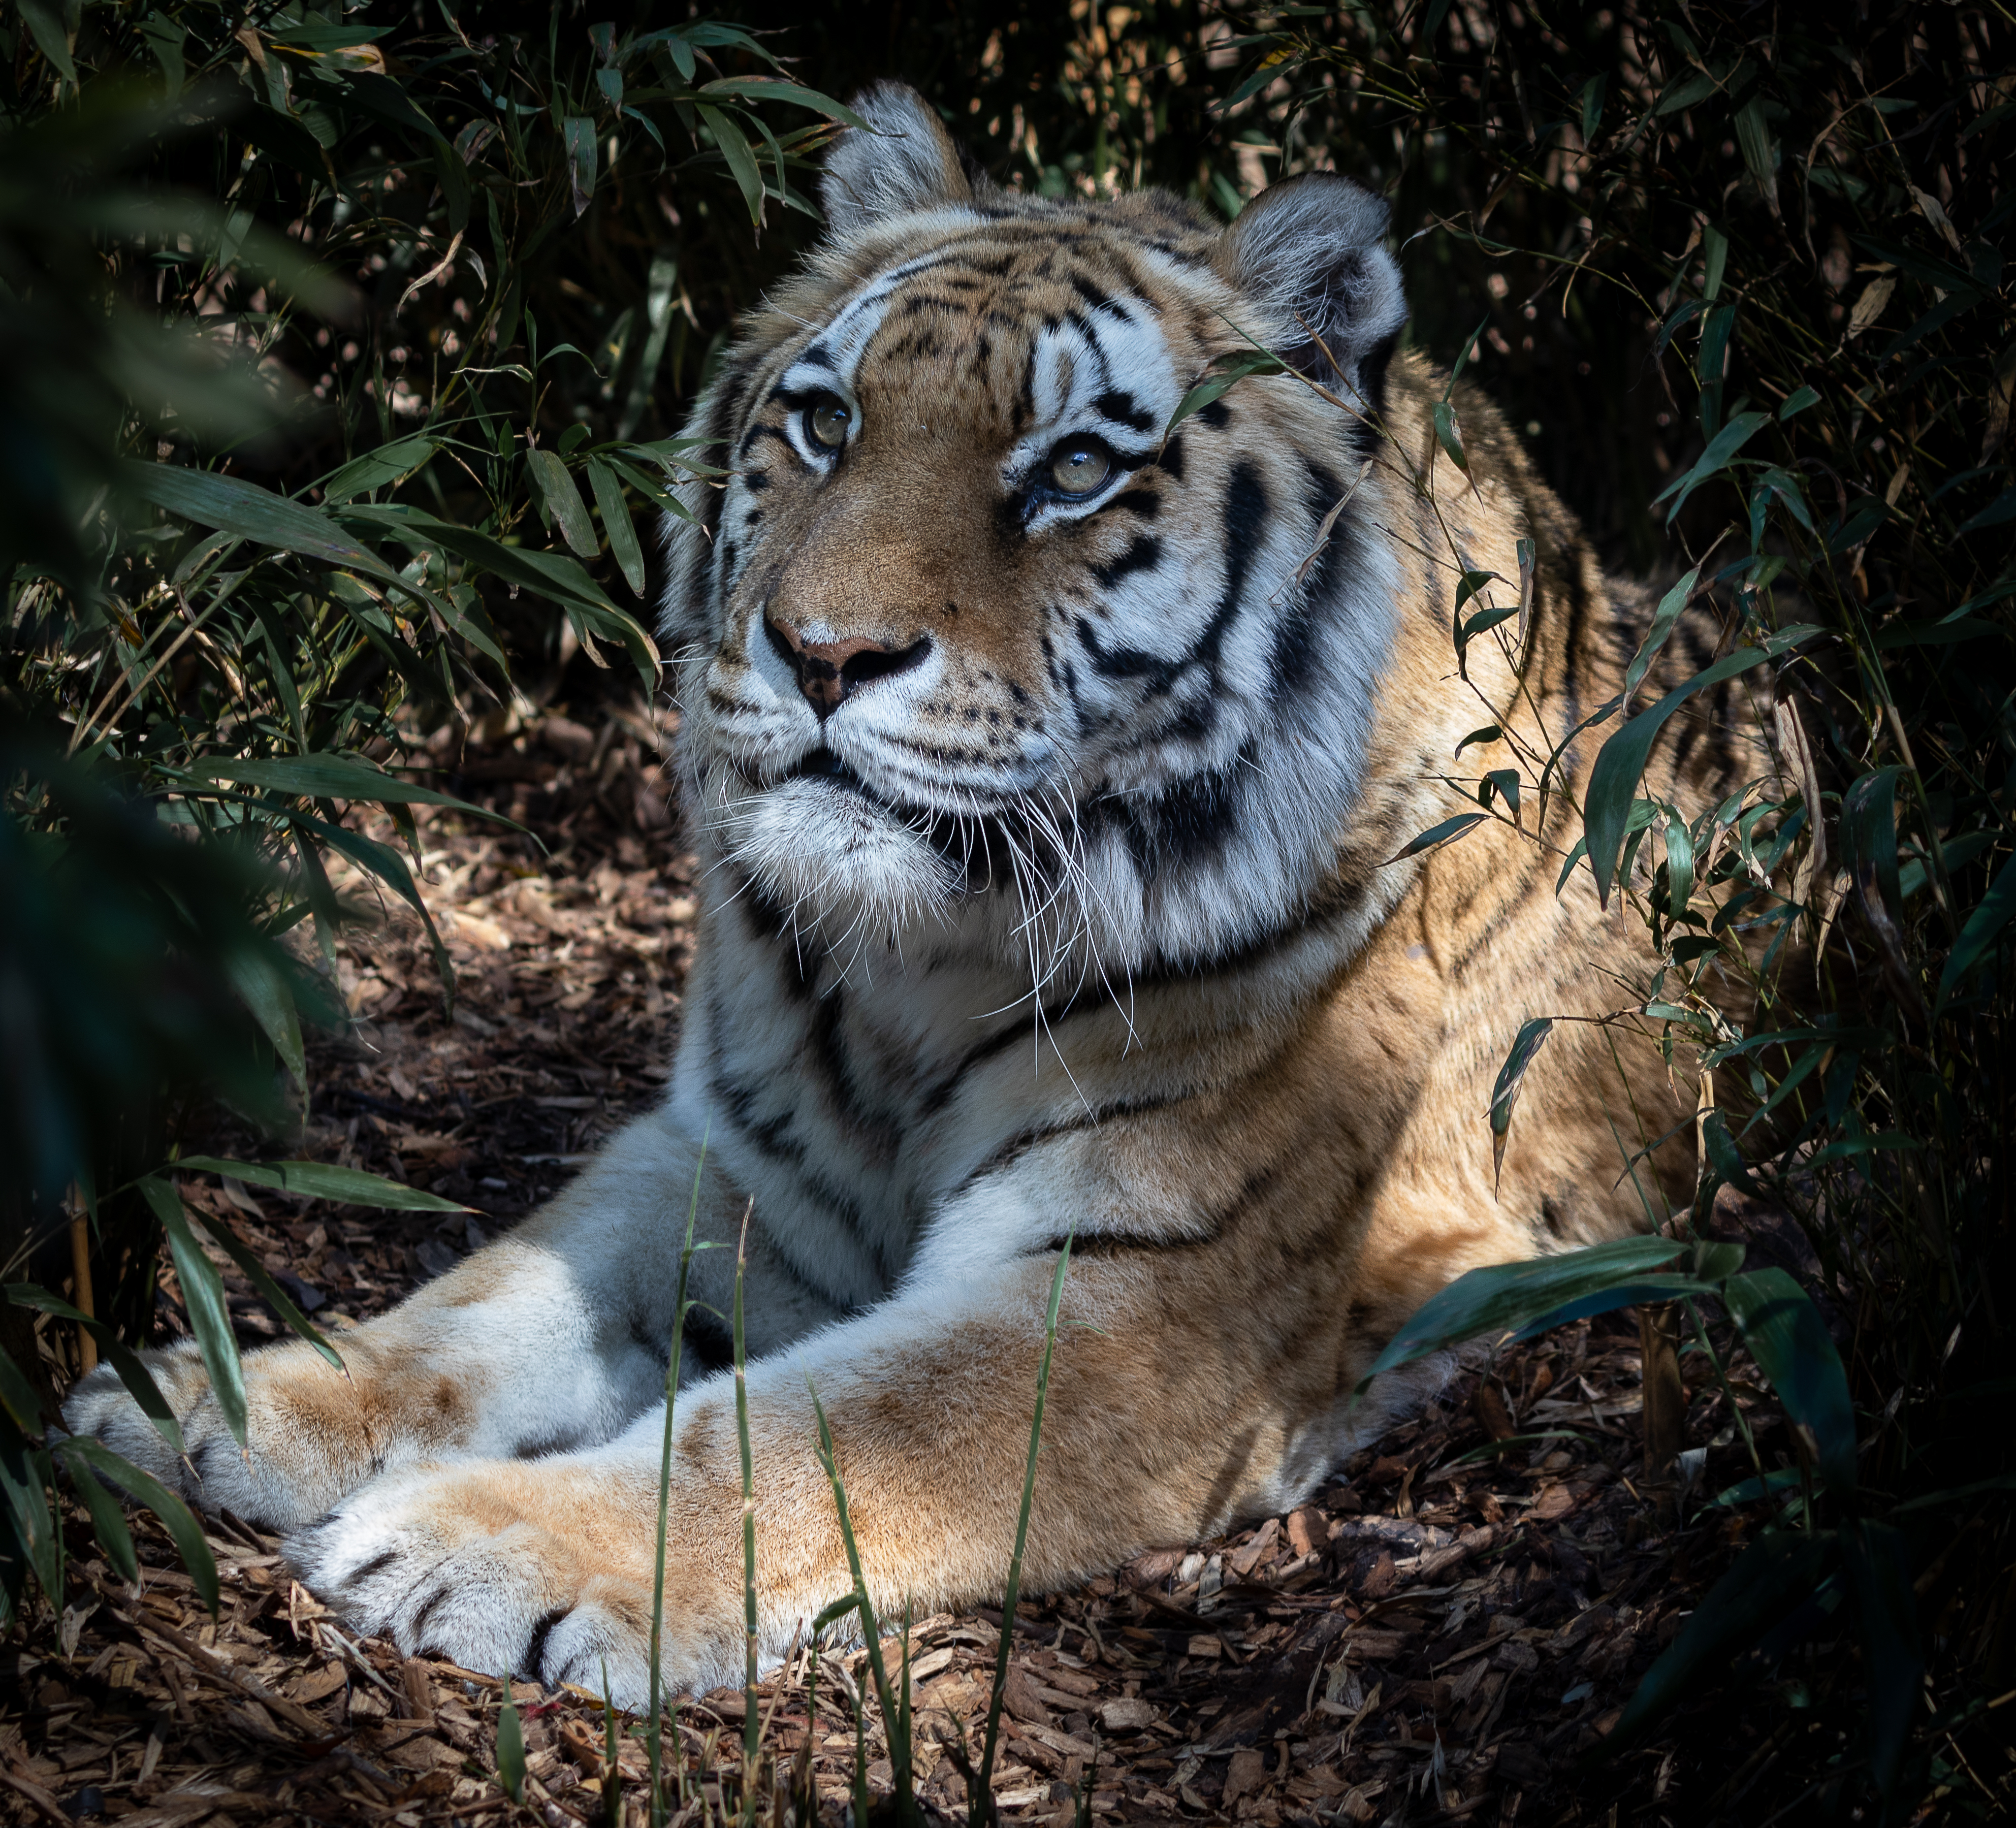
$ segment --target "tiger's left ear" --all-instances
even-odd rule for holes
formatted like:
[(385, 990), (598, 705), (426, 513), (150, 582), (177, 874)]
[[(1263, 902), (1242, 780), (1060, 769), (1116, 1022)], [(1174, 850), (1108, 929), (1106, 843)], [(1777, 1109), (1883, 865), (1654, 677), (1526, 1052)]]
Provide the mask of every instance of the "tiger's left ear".
[(1253, 200), (1221, 236), (1214, 261), (1223, 275), (1273, 318), (1270, 347), (1299, 372), (1344, 387), (1376, 406), (1382, 375), (1407, 313), (1398, 265), (1382, 243), (1391, 213), (1384, 200), (1348, 180), (1330, 174), (1309, 174), (1271, 186)]
[(849, 106), (871, 130), (843, 128), (826, 158), (820, 198), (831, 228), (840, 235), (849, 235), (883, 218), (971, 200), (974, 193), (957, 148), (929, 103), (913, 89), (898, 82), (877, 82), (853, 97)]

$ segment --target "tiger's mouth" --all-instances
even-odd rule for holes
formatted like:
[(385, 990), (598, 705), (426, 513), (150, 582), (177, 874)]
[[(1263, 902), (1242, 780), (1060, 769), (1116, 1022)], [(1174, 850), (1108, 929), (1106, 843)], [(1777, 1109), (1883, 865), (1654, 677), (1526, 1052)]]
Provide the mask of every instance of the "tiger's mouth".
[(772, 791), (798, 781), (827, 784), (841, 790), (859, 808), (898, 830), (906, 841), (921, 844), (949, 873), (945, 883), (967, 895), (983, 894), (1004, 875), (1011, 858), (1020, 859), (1024, 868), (1040, 870), (1056, 862), (1052, 834), (1035, 828), (1012, 806), (981, 808), (957, 812), (893, 795), (869, 784), (855, 768), (823, 745), (808, 752), (769, 784)]
[(905, 802), (872, 788), (857, 772), (823, 745), (813, 750), (776, 779), (778, 786), (797, 780), (826, 782), (853, 794), (899, 822), (911, 826), (930, 825), (942, 816), (934, 809)]

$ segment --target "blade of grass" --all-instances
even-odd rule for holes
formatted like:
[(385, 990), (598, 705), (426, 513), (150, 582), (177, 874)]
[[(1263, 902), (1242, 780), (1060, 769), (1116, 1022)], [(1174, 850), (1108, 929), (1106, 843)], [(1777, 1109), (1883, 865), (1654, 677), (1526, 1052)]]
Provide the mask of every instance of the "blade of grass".
[(752, 1456), (747, 1390), (744, 1308), (747, 1234), (753, 1209), (753, 1196), (745, 1207), (738, 1240), (733, 1308), (733, 1373), (742, 1495), (742, 1528), (744, 1579), (745, 1650), (742, 1816), (745, 1824), (754, 1822), (758, 1767), (760, 1754), (760, 1722), (757, 1707), (758, 1617), (755, 1582), (755, 1531)]
[[(674, 1436), (675, 1409), (680, 1366), (690, 1265), (696, 1248), (693, 1236), (708, 1136), (704, 1129), (697, 1158), (676, 1288), (673, 1324), (668, 1352), (656, 1529), (653, 1596), (650, 1638), (646, 1746), (650, 1786), (649, 1821), (656, 1828), (665, 1820), (661, 1776), (662, 1725), (661, 1698), (661, 1651), (670, 1470)], [(679, 1767), (679, 1801), (683, 1807), (685, 1760), (682, 1752)]]
[[(854, 1590), (854, 1603), (859, 1616), (868, 1653), (867, 1664), (889, 1737), (893, 1787), (900, 1819), (913, 1820), (916, 1806), (912, 1792), (910, 1748), (906, 1738), (898, 1733), (898, 1713), (890, 1693), (887, 1672), (880, 1653), (881, 1632), (867, 1589), (829, 1422), (808, 1372), (807, 1386), (814, 1405), (819, 1441), (818, 1457), (833, 1487), (837, 1519), (847, 1553)], [(857, 1707), (857, 1820), (866, 1819), (864, 1710)]]
[(1028, 1451), (1014, 1543), (1003, 1601), (1001, 1630), (981, 1765), (969, 1801), (969, 1821), (972, 1828), (983, 1828), (992, 1814), (991, 1778), (996, 1751), (1013, 1635), (1014, 1617), (1031, 1506), (1061, 1294), (1075, 1239), (1075, 1225), (1059, 1254), (1049, 1294)]
[(610, 1699), (606, 1657), (602, 1664), (603, 1704), (606, 1732), (605, 1767), (603, 1777), (604, 1814), (607, 1828), (623, 1828), (624, 1814), (621, 1805), (621, 1774), (618, 1758), (619, 1746), (616, 1713)]

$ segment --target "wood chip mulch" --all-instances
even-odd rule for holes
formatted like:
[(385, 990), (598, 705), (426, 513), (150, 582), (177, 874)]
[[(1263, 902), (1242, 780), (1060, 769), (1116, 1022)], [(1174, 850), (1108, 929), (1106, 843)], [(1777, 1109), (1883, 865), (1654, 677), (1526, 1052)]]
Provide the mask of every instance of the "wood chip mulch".
[[(1629, 1314), (1578, 1323), (1463, 1373), (1424, 1413), (1359, 1455), (1309, 1505), (1193, 1550), (1158, 1552), (1071, 1594), (1027, 1599), (1017, 1616), (994, 1798), (1004, 1820), (1072, 1823), (1085, 1794), (1093, 1820), (1487, 1823), (1760, 1819), (1745, 1801), (1783, 1750), (1784, 1731), (1720, 1712), (1710, 1743), (1671, 1737), (1592, 1762), (1639, 1679), (1741, 1542), (1751, 1517), (1705, 1501), (1751, 1470), (1723, 1392), (1690, 1355), (1687, 1441), (1708, 1452), (1689, 1491), (1642, 1477), (1639, 1332)], [(357, 1028), (319, 1047), (301, 1132), (278, 1150), (225, 1125), (200, 1145), (212, 1154), (312, 1157), (391, 1174), (477, 1208), (473, 1216), (370, 1211), (192, 1179), (189, 1199), (228, 1218), (318, 1321), (340, 1329), (379, 1312), (556, 1189), (600, 1139), (659, 1093), (671, 1055), (693, 911), (693, 865), (666, 802), (659, 718), (639, 704), (574, 718), (553, 708), (498, 714), (437, 753), (444, 784), (547, 835), (549, 851), (506, 828), (435, 811), (420, 818), (427, 896), (456, 964), (459, 989), (449, 1017), (418, 923), (393, 915), (343, 945), (338, 977)], [(356, 1637), (290, 1577), (273, 1542), (227, 1516), (210, 1524), (224, 1596), (214, 1621), (153, 1519), (134, 1517), (142, 1578), (130, 1588), (109, 1569), (74, 1508), (63, 1605), (39, 1600), (0, 1645), (0, 1820), (173, 1828), (244, 1822), (643, 1822), (642, 1723), (621, 1720), (612, 1771), (603, 1712), (591, 1696), (513, 1684), (529, 1758), (524, 1801), (513, 1804), (497, 1779), (498, 1681)], [(765, 1820), (840, 1822), (851, 1797), (857, 1704), (865, 1708), (870, 1787), (887, 1790), (892, 1766), (863, 1651), (798, 1652), (760, 1689)], [(997, 1611), (919, 1621), (910, 1634), (920, 1798), (963, 1821), (1000, 1636)], [(682, 1823), (717, 1820), (741, 1794), (740, 1691), (686, 1704), (665, 1737)], [(1731, 1387), (1769, 1466), (1790, 1463), (1791, 1445), (1773, 1405), (1737, 1360)], [(276, 1335), (279, 1322), (218, 1253), (244, 1344)], [(164, 1337), (182, 1326), (171, 1276), (157, 1304)], [(1736, 1213), (1759, 1236), (1771, 1219)]]

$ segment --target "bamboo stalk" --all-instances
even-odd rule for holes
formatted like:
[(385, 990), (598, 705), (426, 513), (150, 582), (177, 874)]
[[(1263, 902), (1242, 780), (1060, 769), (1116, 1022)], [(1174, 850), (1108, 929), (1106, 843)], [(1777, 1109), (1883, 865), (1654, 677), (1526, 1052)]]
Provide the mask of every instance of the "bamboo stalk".
[[(96, 1319), (91, 1274), (89, 1219), (81, 1200), (74, 1198), (70, 1231), (74, 1281), (74, 1305), (87, 1319)], [(88, 1330), (80, 1324), (76, 1330), (81, 1373), (88, 1373), (95, 1368), (99, 1362), (95, 1342)]]

